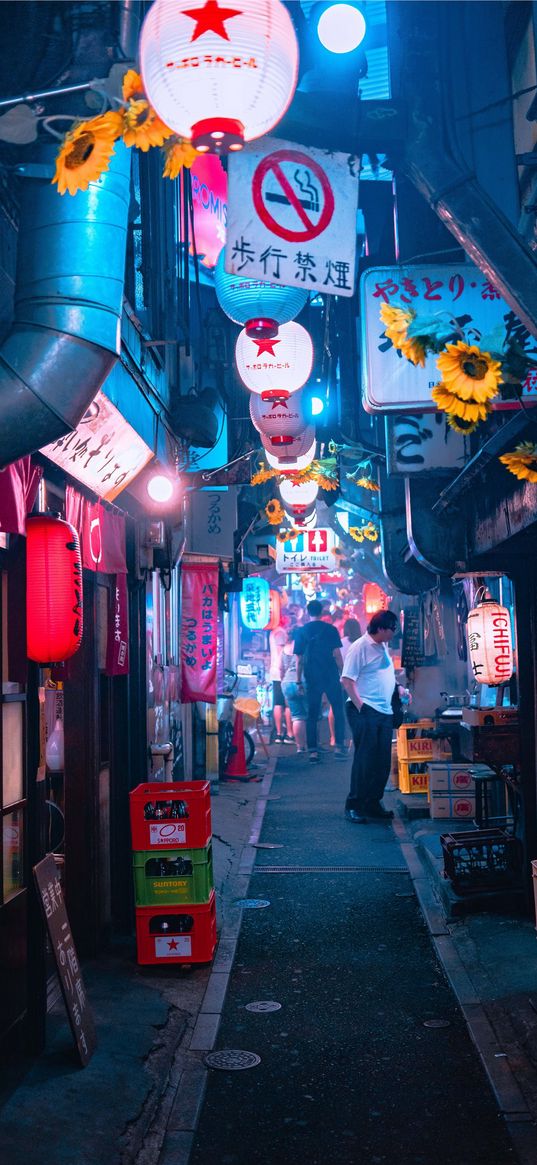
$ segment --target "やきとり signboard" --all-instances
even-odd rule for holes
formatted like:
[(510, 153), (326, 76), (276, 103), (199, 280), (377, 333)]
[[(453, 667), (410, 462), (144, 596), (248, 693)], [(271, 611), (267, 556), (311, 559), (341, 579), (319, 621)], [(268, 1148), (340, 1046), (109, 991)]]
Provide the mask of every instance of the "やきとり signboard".
[[(434, 354), (426, 357), (424, 368), (415, 366), (398, 352), (385, 336), (380, 311), (382, 303), (413, 310), (418, 317), (438, 317), (463, 329), (467, 343), (480, 345), (481, 340), (498, 331), (498, 350), (507, 339), (513, 338), (528, 355), (537, 357), (537, 343), (480, 269), (468, 264), (439, 266), (426, 265), (372, 268), (364, 273), (360, 281), (361, 316), (363, 355), (362, 372), (362, 388), (364, 408), (371, 413), (412, 412), (437, 411), (430, 391), (441, 379)], [(523, 399), (531, 403), (537, 403), (537, 368), (529, 373), (523, 387)], [(499, 398), (492, 403), (493, 410), (518, 407), (516, 399), (506, 401)]]
[(91, 1009), (89, 1005), (68, 918), (62, 889), (54, 857), (50, 854), (35, 866), (33, 871), (56, 965), (58, 975), (72, 1033), (81, 1064), (84, 1068), (91, 1058), (96, 1046), (95, 1028)]
[(354, 292), (355, 276), (359, 157), (307, 147), (287, 141), (265, 137), (248, 146), (239, 154), (230, 155), (228, 165), (229, 197), (225, 268), (229, 274), (330, 294), (350, 297)]

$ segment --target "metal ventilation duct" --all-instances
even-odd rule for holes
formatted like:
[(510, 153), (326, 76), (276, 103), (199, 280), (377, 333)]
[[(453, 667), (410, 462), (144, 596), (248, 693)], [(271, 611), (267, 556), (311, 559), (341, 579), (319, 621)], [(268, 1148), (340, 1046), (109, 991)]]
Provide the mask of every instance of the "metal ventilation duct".
[(122, 306), (129, 197), (130, 154), (121, 142), (117, 142), (109, 171), (82, 193), (60, 196), (51, 182), (54, 149), (46, 148), (39, 159), (39, 173), (47, 173), (47, 178), (27, 178), (24, 183), (19, 234), (14, 319), (12, 327), (0, 350), (0, 467), (38, 449), (74, 428), (108, 375), (120, 351), (120, 322)]

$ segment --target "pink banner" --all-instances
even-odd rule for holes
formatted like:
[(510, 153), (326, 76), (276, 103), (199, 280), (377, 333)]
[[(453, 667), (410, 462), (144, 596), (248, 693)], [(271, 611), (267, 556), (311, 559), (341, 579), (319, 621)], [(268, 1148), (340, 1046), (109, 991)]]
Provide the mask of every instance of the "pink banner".
[(181, 582), (181, 700), (184, 704), (199, 701), (215, 703), (217, 691), (217, 634), (218, 612), (218, 566), (186, 562), (182, 567)]
[(129, 671), (128, 628), (128, 602), (127, 581), (125, 573), (116, 574), (111, 587), (108, 614), (108, 623), (107, 646), (105, 674), (109, 676), (127, 675)]
[(125, 518), (120, 514), (114, 514), (99, 502), (92, 503), (71, 486), (66, 487), (66, 520), (74, 525), (79, 534), (83, 567), (94, 571), (117, 574), (127, 572), (126, 553)]
[(32, 509), (43, 472), (43, 468), (32, 465), (30, 456), (26, 456), (12, 463), (0, 472), (0, 532), (24, 535), (26, 531), (26, 516)]

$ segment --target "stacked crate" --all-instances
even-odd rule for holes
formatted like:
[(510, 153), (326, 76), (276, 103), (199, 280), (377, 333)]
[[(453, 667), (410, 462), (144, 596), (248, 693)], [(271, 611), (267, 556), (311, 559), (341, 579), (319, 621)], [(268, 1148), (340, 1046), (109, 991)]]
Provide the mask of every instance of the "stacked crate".
[(434, 728), (434, 721), (426, 718), (413, 723), (403, 724), (397, 731), (398, 784), (400, 792), (404, 794), (415, 793), (428, 793), (428, 781), (427, 762), (433, 758), (433, 741), (430, 735)]
[(141, 784), (130, 793), (130, 808), (136, 913), (137, 955), (139, 964), (202, 963), (212, 960), (216, 944), (216, 916), (212, 861), (210, 789), (208, 780), (176, 783), (165, 782)]
[(476, 775), (494, 777), (494, 772), (485, 764), (471, 764), (464, 761), (455, 763), (451, 761), (446, 763), (429, 763), (429, 789), (430, 815), (432, 819), (442, 818), (474, 820), (476, 813), (476, 794), (475, 779)]

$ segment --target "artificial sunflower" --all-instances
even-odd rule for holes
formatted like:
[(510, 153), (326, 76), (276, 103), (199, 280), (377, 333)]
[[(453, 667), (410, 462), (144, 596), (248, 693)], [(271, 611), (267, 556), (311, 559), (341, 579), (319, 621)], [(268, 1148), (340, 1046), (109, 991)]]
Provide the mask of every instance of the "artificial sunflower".
[(364, 541), (364, 533), (362, 527), (349, 527), (348, 531), (350, 536), (356, 541), (360, 543)]
[(253, 486), (258, 484), (262, 484), (278, 475), (278, 471), (274, 469), (265, 467), (262, 462), (260, 469), (251, 476), (251, 485)]
[(416, 365), (424, 366), (427, 352), (425, 342), (421, 336), (409, 336), (409, 329), (417, 314), (411, 309), (406, 309), (389, 304), (383, 303), (380, 310), (381, 319), (385, 326), (385, 335), (400, 352), (411, 362)]
[(493, 359), (489, 352), (482, 351), (477, 345), (469, 345), (460, 340), (455, 343), (448, 343), (445, 350), (437, 357), (437, 365), (446, 388), (463, 400), (471, 400), (477, 403), (484, 403), (497, 395), (502, 376), (501, 363)]
[(333, 555), (337, 558), (344, 558), (345, 552), (341, 547), (336, 546), (331, 551)]
[(135, 70), (130, 69), (125, 74), (122, 85), (123, 99), (128, 104), (123, 113), (123, 140), (128, 147), (134, 146), (146, 152), (152, 147), (162, 145), (166, 139), (172, 136), (173, 130), (165, 125), (148, 101), (144, 92), (141, 77)]
[(163, 177), (173, 180), (177, 178), (183, 167), (190, 169), (196, 159), (198, 154), (188, 141), (180, 137), (174, 137), (164, 143), (165, 164), (163, 171)]
[(265, 514), (269, 523), (272, 525), (281, 525), (282, 522), (285, 516), (285, 512), (280, 502), (276, 499), (272, 499), (265, 505)]
[(449, 426), (456, 432), (460, 434), (467, 435), (473, 432), (477, 429), (479, 422), (478, 420), (470, 421), (465, 420), (452, 414), (447, 414), (447, 421)]
[(514, 476), (521, 480), (526, 480), (532, 483), (537, 483), (537, 445), (531, 442), (523, 442), (517, 445), (512, 453), (501, 455), (499, 459)]
[(114, 142), (121, 134), (123, 119), (121, 113), (109, 112), (98, 117), (79, 123), (66, 134), (61, 148), (57, 156), (55, 172), (52, 182), (57, 183), (58, 191), (62, 195), (67, 191), (73, 196), (80, 190), (85, 191), (91, 182), (99, 178), (103, 172), (107, 171), (114, 151)]
[(351, 475), (347, 475), (351, 481), (352, 479), (356, 485), (363, 488), (368, 490), (377, 492), (380, 488), (378, 484), (368, 477), (361, 477), (357, 479), (353, 479)]
[(283, 543), (287, 541), (298, 537), (299, 531), (295, 529), (287, 529), (281, 530), (276, 534), (276, 541)]
[(450, 390), (447, 385), (441, 382), (432, 389), (431, 397), (442, 411), (468, 422), (475, 422), (484, 421), (490, 413), (490, 405), (486, 401), (482, 403), (467, 399), (461, 399), (458, 394)]
[(363, 533), (365, 538), (370, 541), (374, 542), (378, 540), (379, 533), (377, 528), (372, 522), (368, 522), (363, 528)]

